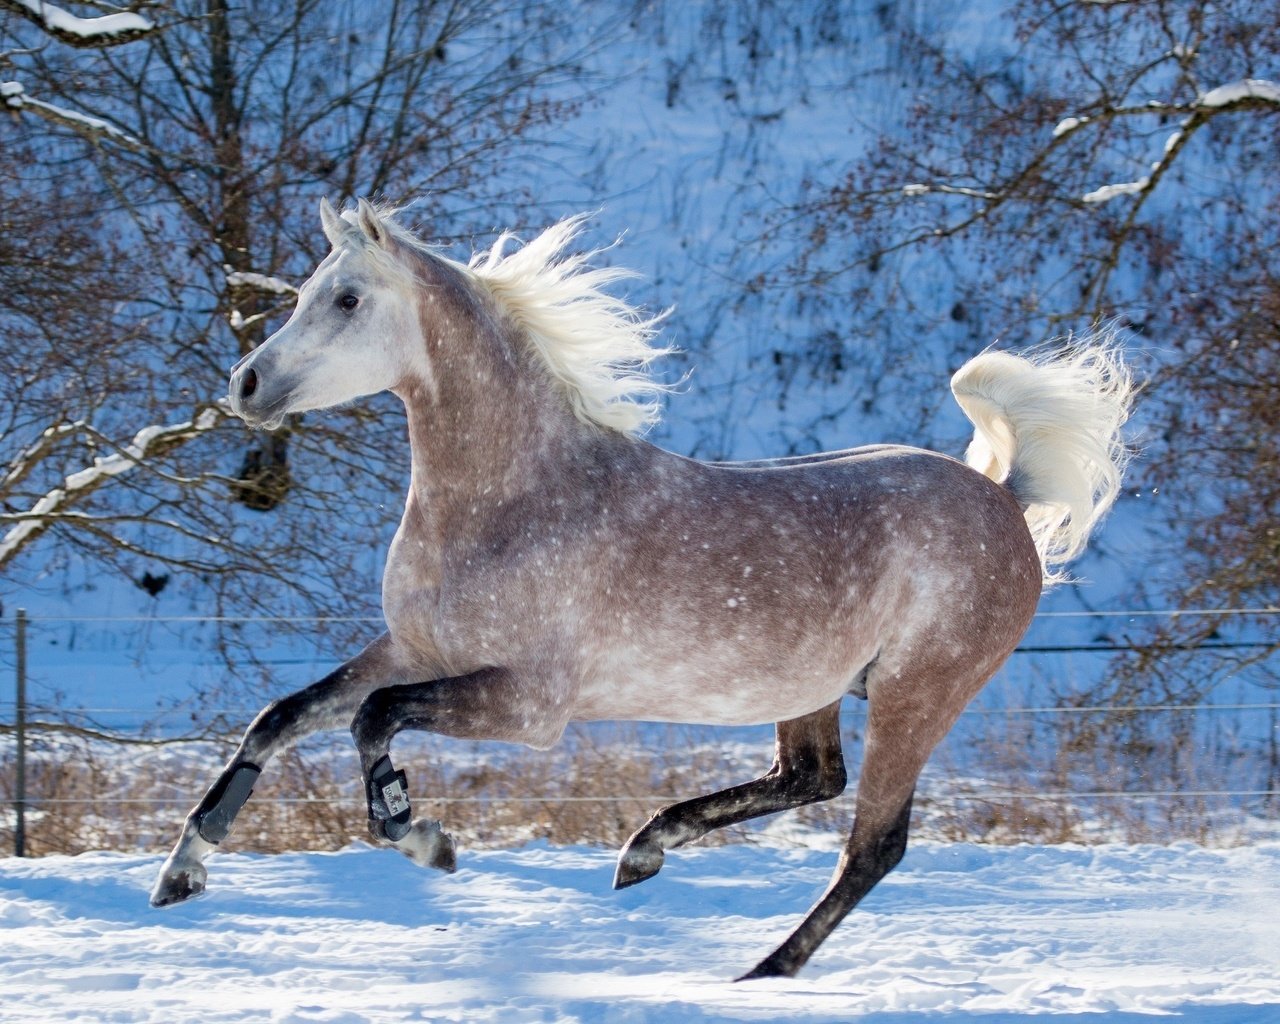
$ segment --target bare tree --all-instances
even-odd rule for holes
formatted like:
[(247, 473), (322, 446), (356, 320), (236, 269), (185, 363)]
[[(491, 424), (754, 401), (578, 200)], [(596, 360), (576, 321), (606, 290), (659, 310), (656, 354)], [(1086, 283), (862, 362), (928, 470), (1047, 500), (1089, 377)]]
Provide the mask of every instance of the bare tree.
[(191, 0), (146, 9), (146, 28), (105, 36), (17, 2), (0, 4), (0, 92), (10, 112), (0, 143), (0, 273), (16, 283), (0, 300), (0, 357), (7, 365), (0, 449), (7, 467), (0, 489), (0, 570), (12, 580), (69, 552), (137, 578), (157, 566), (208, 592), (208, 610), (366, 611), (373, 586), (347, 587), (354, 573), (372, 577), (404, 484), (402, 425), (392, 402), (358, 413), (296, 419), (275, 435), (249, 435), (218, 406), (230, 364), (261, 341), (291, 303), (290, 291), (323, 254), (314, 208), (319, 195), (416, 199), (420, 219), (442, 240), (484, 228), (529, 200), (504, 169), (535, 150), (545, 128), (573, 108), (555, 90), (578, 73), (563, 14), (524, 1), (438, 0), (427, 3), (296, 0), (286, 5), (232, 6), (224, 0)]
[[(810, 360), (868, 358), (878, 366), (880, 388), (903, 387), (893, 358), (912, 359), (923, 336), (955, 354), (999, 339), (1018, 345), (1104, 322), (1126, 331), (1148, 377), (1142, 457), (1131, 470), (1131, 484), (1164, 520), (1169, 541), (1129, 599), (1192, 608), (1254, 608), (1280, 605), (1280, 494), (1276, 489), (1280, 398), (1280, 192), (1280, 9), (1239, 0), (1182, 3), (1161, 0), (1097, 3), (1019, 0), (1009, 6), (1004, 48), (983, 41), (938, 42), (906, 29), (905, 53), (925, 86), (914, 93), (906, 125), (883, 134), (839, 180), (813, 183), (807, 201), (779, 213), (775, 235), (793, 234), (802, 278), (827, 296), (828, 307), (857, 311), (846, 333), (815, 335)], [(1129, 638), (1144, 649), (1072, 701), (1087, 704), (1195, 703), (1246, 668), (1253, 683), (1277, 684), (1273, 619), (1187, 617)], [(1129, 743), (1129, 770), (1148, 773), (1156, 740), (1133, 715), (1100, 724)], [(1192, 724), (1188, 718), (1159, 738), (1168, 771), (1184, 780), (1194, 772)], [(1089, 719), (1083, 729), (1095, 744), (1100, 723)]]
[[(802, 225), (802, 275), (827, 287), (837, 304), (858, 309), (853, 342), (911, 350), (923, 330), (959, 349), (1001, 338), (1023, 343), (1106, 320), (1152, 340), (1164, 354), (1148, 368), (1155, 376), (1147, 415), (1159, 417), (1161, 438), (1147, 453), (1150, 479), (1199, 470), (1206, 453), (1187, 441), (1233, 430), (1240, 436), (1261, 427), (1254, 402), (1223, 404), (1231, 382), (1274, 396), (1280, 384), (1280, 366), (1265, 339), (1273, 328), (1280, 204), (1280, 84), (1260, 77), (1280, 59), (1280, 16), (1273, 9), (1243, 2), (1182, 4), (1151, 0), (1112, 4), (1027, 2), (1012, 4), (1012, 54), (957, 54), (917, 38), (912, 52), (934, 85), (917, 97), (904, 130), (884, 136), (837, 184), (814, 185), (807, 204), (786, 211), (787, 225)], [(1198, 500), (1172, 509), (1175, 519), (1197, 522), (1198, 543), (1224, 508)], [(1232, 479), (1251, 482), (1270, 458), (1264, 445), (1238, 452)], [(1231, 430), (1217, 421), (1222, 415), (1241, 418)]]

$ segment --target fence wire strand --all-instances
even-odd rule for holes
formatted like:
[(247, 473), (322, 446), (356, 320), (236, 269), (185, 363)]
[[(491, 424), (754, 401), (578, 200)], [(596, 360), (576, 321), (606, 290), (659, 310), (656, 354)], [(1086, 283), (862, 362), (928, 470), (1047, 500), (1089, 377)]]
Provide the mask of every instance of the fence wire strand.
[[(1176, 798), (1280, 798), (1278, 788), (1249, 789), (1028, 791), (995, 789), (920, 794), (926, 800), (999, 802), (1095, 800), (1099, 799), (1148, 800)], [(1113, 705), (984, 707), (965, 709), (964, 716), (1139, 714), (1280, 710), (1280, 702), (1239, 702), (1214, 704), (1196, 703)], [(381, 616), (85, 616), (25, 615), (25, 624), (225, 623), (234, 624), (383, 624)], [(1280, 606), (1218, 609), (1116, 609), (1037, 612), (1036, 619), (1053, 619), (1266, 617), (1280, 614)], [(667, 804), (682, 798), (665, 794), (588, 795), (489, 795), (432, 797), (433, 804), (598, 804), (623, 803)], [(67, 732), (86, 739), (151, 746), (235, 741), (234, 735), (187, 736), (170, 738), (111, 733), (69, 723), (25, 720), (21, 725), (0, 722), (0, 733), (17, 734), (20, 728), (44, 733)], [(4, 802), (29, 808), (93, 804), (128, 805), (190, 804), (190, 797), (136, 797), (59, 798), (17, 795)], [(77, 716), (133, 713), (157, 716), (190, 715), (190, 710), (116, 705), (78, 708), (33, 708), (38, 713)], [(1025, 653), (1111, 652), (1136, 646), (1098, 643), (1069, 645), (1028, 645), (1017, 649)], [(272, 798), (274, 803), (289, 805), (355, 805), (364, 801), (362, 796)], [(1215, 648), (1264, 647), (1280, 643), (1275, 639), (1240, 642), (1204, 641), (1194, 646)], [(203, 715), (246, 716), (257, 714), (259, 707), (200, 708)], [(856, 703), (841, 715), (847, 721), (865, 718), (865, 707)], [(9, 714), (18, 710), (16, 701), (0, 701), (0, 709)], [(290, 659), (288, 665), (306, 662)]]

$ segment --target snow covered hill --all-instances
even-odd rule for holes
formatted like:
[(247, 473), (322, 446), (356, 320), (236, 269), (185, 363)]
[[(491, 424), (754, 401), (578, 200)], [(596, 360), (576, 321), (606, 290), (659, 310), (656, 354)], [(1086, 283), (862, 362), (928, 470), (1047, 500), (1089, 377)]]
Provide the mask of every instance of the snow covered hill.
[[(989, 5), (830, 5), (824, 18), (810, 17), (802, 4), (689, 5), (662, 3), (634, 5), (644, 16), (593, 57), (591, 81), (608, 82), (574, 120), (565, 124), (555, 142), (556, 160), (513, 165), (509, 173), (527, 187), (537, 204), (521, 214), (531, 228), (568, 213), (599, 208), (588, 242), (604, 245), (621, 232), (626, 244), (604, 257), (636, 269), (643, 275), (632, 287), (632, 296), (654, 308), (674, 306), (668, 340), (689, 353), (672, 371), (673, 378), (688, 370), (692, 374), (670, 403), (667, 420), (654, 439), (676, 450), (708, 456), (746, 457), (886, 440), (927, 444), (956, 454), (962, 449), (967, 431), (946, 391), (947, 350), (958, 338), (925, 339), (913, 371), (919, 400), (906, 405), (880, 396), (879, 367), (866, 352), (838, 375), (799, 373), (787, 352), (815, 328), (802, 296), (776, 287), (744, 291), (741, 284), (769, 277), (788, 256), (787, 248), (771, 248), (762, 242), (765, 215), (799, 200), (805, 179), (827, 180), (866, 146), (869, 130), (901, 123), (912, 93), (892, 55), (899, 27), (909, 27), (953, 44), (966, 40), (994, 51), (1005, 45)], [(340, 626), (329, 624), (329, 638), (279, 638), (268, 625), (246, 624), (244, 646), (255, 650), (263, 665), (244, 667), (240, 678), (229, 684), (216, 628), (205, 622), (160, 621), (163, 617), (208, 614), (213, 602), (203, 587), (175, 585), (153, 596), (126, 579), (110, 579), (94, 565), (35, 559), (24, 572), (0, 582), (5, 621), (0, 622), (0, 664), (7, 673), (13, 660), (12, 610), (25, 605), (35, 616), (28, 653), (30, 697), (41, 718), (56, 717), (113, 732), (189, 732), (222, 712), (230, 729), (243, 727), (262, 703), (327, 671), (335, 657), (352, 653), (336, 640)], [(1036, 707), (1055, 705), (1063, 693), (1082, 690), (1113, 663), (1109, 649), (1141, 631), (1144, 620), (1123, 613), (1095, 619), (1079, 613), (1092, 609), (1139, 609), (1149, 606), (1134, 582), (1172, 572), (1180, 563), (1182, 544), (1151, 540), (1157, 496), (1129, 494), (1078, 570), (1091, 584), (1058, 589), (1046, 599), (1028, 642), (1041, 650), (1017, 656), (984, 693), (973, 717), (966, 718), (938, 759), (963, 777), (986, 773), (995, 789), (1008, 790), (1008, 782), (980, 760), (994, 749), (1027, 754), (1031, 779), (1058, 751), (1065, 716), (1036, 718), (1050, 724), (1035, 731), (1008, 724), (1025, 721)], [(40, 989), (34, 972), (25, 983), (32, 991), (0, 1004), (0, 1020), (24, 1005), (42, 1008), (34, 1019), (57, 1019), (60, 1013), (97, 1018), (97, 1008), (111, 1003), (102, 993), (115, 985), (136, 983), (140, 989), (123, 997), (122, 1007), (152, 1004), (127, 1000), (158, 984), (153, 970), (164, 976), (163, 962), (181, 963), (172, 951), (187, 927), (133, 909), (131, 885), (147, 886), (154, 866), (144, 859), (100, 857), (37, 866), (5, 865), (6, 878), (29, 877), (32, 888), (17, 902), (0, 907), (8, 931), (6, 949), (21, 950), (25, 941), (49, 942), (69, 973), (62, 987), (76, 992)], [(568, 967), (558, 966), (560, 953), (534, 964), (531, 986), (539, 991), (593, 990), (594, 978), (618, 976), (622, 1003), (635, 1019), (663, 1019), (663, 1003), (635, 993), (663, 991), (669, 980), (682, 1013), (699, 1000), (687, 995), (744, 966), (769, 940), (757, 934), (760, 919), (780, 915), (769, 927), (776, 934), (800, 914), (827, 871), (823, 858), (738, 849), (689, 856), (713, 874), (699, 883), (703, 888), (738, 887), (742, 877), (758, 877), (794, 855), (812, 866), (811, 877), (762, 909), (738, 907), (724, 913), (757, 915), (725, 923), (713, 914), (704, 924), (711, 943), (739, 942), (682, 975), (704, 951), (701, 941), (684, 940), (671, 955), (675, 973), (655, 981), (654, 938), (673, 922), (663, 919), (643, 942), (631, 937), (625, 955), (605, 954), (597, 973), (594, 950), (631, 933), (619, 917), (632, 895), (610, 896), (592, 880), (566, 882), (566, 903), (601, 923), (566, 925), (547, 939), (555, 949), (576, 942), (574, 927), (583, 929), (582, 948), (571, 948)], [(223, 953), (205, 951), (219, 966), (213, 974), (187, 974), (175, 965), (174, 988), (191, 987), (187, 998), (169, 994), (189, 1019), (219, 1019), (201, 1014), (200, 988), (206, 985), (231, 1001), (209, 996), (206, 1008), (233, 1006), (240, 990), (228, 978), (241, 977), (252, 991), (268, 991), (294, 984), (326, 990), (345, 984), (353, 985), (351, 1009), (307, 1011), (259, 1001), (235, 1019), (260, 1019), (267, 1005), (278, 1020), (355, 1020), (359, 998), (379, 1000), (376, 963), (388, 953), (377, 944), (386, 934), (382, 914), (341, 918), (345, 925), (321, 924), (290, 902), (283, 918), (296, 934), (273, 916), (262, 918), (249, 913), (233, 925), (218, 916), (219, 900), (238, 899), (229, 883), (192, 913), (213, 915), (202, 919), (221, 939)], [(1206, 998), (1191, 980), (1176, 981), (1164, 995), (1121, 996), (1116, 993), (1135, 980), (1130, 968), (1120, 967), (1110, 989), (1086, 977), (1081, 967), (1068, 983), (1086, 995), (1056, 995), (1043, 974), (1027, 975), (1020, 983), (1028, 993), (1007, 1003), (973, 994), (990, 981), (956, 980), (919, 955), (921, 947), (903, 942), (900, 965), (920, 981), (905, 982), (891, 969), (872, 984), (853, 958), (840, 967), (816, 965), (806, 984), (822, 984), (823, 972), (840, 971), (858, 995), (856, 1006), (917, 1012), (930, 1006), (926, 993), (935, 991), (940, 1005), (964, 1007), (969, 1012), (1012, 1012), (1049, 1007), (1057, 1012), (1184, 1005)], [(1263, 752), (1275, 729), (1273, 691), (1262, 689), (1244, 672), (1215, 696), (1226, 706), (1203, 731), (1212, 735), (1190, 756), (1198, 789), (1264, 791), (1272, 786)], [(387, 871), (388, 884), (430, 889), (431, 899), (422, 906), (440, 907), (447, 898), (466, 899), (478, 889), (459, 886), (456, 880), (423, 880), (375, 854), (349, 854), (344, 861), (302, 855), (265, 862), (247, 858), (226, 858), (226, 869), (259, 879), (251, 883), (276, 893), (287, 873), (315, 877), (314, 889), (328, 900), (342, 900), (347, 871), (375, 886), (380, 872)], [(463, 954), (453, 981), (438, 981), (439, 962), (426, 956), (417, 976), (402, 965), (383, 1006), (418, 985), (433, 986), (430, 995), (467, 1019), (519, 1019), (519, 1013), (503, 1017), (481, 994), (503, 961), (492, 954), (501, 941), (493, 936)], [(964, 929), (954, 941), (964, 960), (983, 942), (975, 922), (992, 919), (1004, 924), (996, 898), (982, 915), (972, 917), (959, 895), (954, 902), (921, 900), (918, 923), (885, 925), (924, 935), (943, 924)], [(513, 879), (509, 886), (527, 892), (531, 907), (560, 900), (559, 890), (524, 876), (524, 858), (539, 855), (560, 880), (569, 872), (559, 851), (475, 854), (475, 862)], [(323, 934), (328, 928), (352, 965), (363, 961), (365, 973), (345, 978), (319, 978), (296, 951), (309, 933)], [(398, 515), (399, 493), (360, 496), (362, 506), (383, 506), (384, 537), (369, 539), (363, 574), (349, 581), (353, 590), (376, 599), (384, 544)], [(955, 856), (989, 858), (996, 864), (1020, 864), (1042, 855), (1066, 890), (1073, 869), (1091, 855), (1052, 850), (1033, 853), (961, 848)], [(254, 935), (261, 930), (295, 953), (293, 960), (258, 972), (251, 963), (237, 976), (233, 956), (241, 940), (253, 950), (266, 947)], [(777, 1019), (779, 1006), (727, 986), (715, 1014), (759, 1006), (761, 1019)], [(161, 942), (151, 950), (151, 967), (111, 967), (123, 954), (118, 942)], [(83, 933), (85, 943), (109, 951), (98, 969), (76, 967), (78, 953), (62, 940)], [(19, 937), (13, 907), (30, 904), (37, 919), (49, 919), (53, 931)], [(529, 1019), (558, 1019), (551, 1007), (520, 988), (506, 992), (514, 1006), (529, 998)], [(1071, 779), (1077, 789), (1109, 791), (1132, 783), (1099, 773)], [(1144, 781), (1140, 816), (1149, 806), (1168, 811), (1163, 780)], [(618, 1005), (592, 1004), (574, 1019), (626, 1019)], [(1209, 858), (1224, 873), (1249, 853), (1193, 853), (1187, 859)], [(507, 212), (476, 214), (476, 231), (511, 226)], [(1184, 951), (1171, 947), (1149, 955), (1158, 963), (1181, 964)], [(19, 982), (27, 969), (16, 962), (0, 983), (0, 995)], [(1002, 884), (1022, 886), (1036, 873), (1012, 869)], [(100, 902), (113, 891), (104, 880), (118, 877), (122, 886), (119, 905)], [(39, 895), (62, 885), (75, 907)], [(944, 922), (941, 913), (961, 905), (966, 909), (961, 923)], [(1080, 927), (1108, 929), (1116, 922), (1099, 914)], [(12, 707), (7, 688), (0, 699), (0, 716), (7, 720)], [(369, 933), (361, 949), (346, 932), (353, 927)], [(458, 917), (470, 928), (488, 927), (489, 918)], [(142, 621), (93, 622), (95, 616), (141, 617)], [(1215, 834), (1233, 839), (1242, 832), (1231, 822)], [(833, 1005), (848, 1006), (848, 986), (842, 984)], [(1212, 958), (1191, 956), (1192, 977)], [(860, 924), (850, 923), (845, 942), (861, 935)], [(1011, 940), (1000, 955), (1014, 958), (1019, 945)], [(158, 1002), (152, 1020), (172, 1019)], [(826, 1005), (803, 1003), (810, 1013), (827, 1012)], [(1207, 889), (1220, 883), (1207, 875), (1197, 885)], [(880, 958), (872, 945), (864, 955), (873, 965)], [(995, 339), (985, 335), (972, 341), (978, 348)], [(428, 1004), (421, 991), (404, 1000)], [(681, 898), (671, 895), (668, 909), (673, 915)], [(580, 852), (574, 855), (592, 861), (604, 855)], [(845, 1019), (837, 1008), (821, 1019)], [(93, 930), (99, 917), (116, 924)], [(121, 1011), (119, 1019), (133, 1020), (133, 1009)], [(563, 970), (568, 981), (547, 980)], [(1140, 851), (1142, 864), (1157, 855)], [(956, 892), (964, 893), (964, 879), (957, 878)], [(338, 745), (345, 756), (348, 742), (340, 737)], [(664, 878), (657, 885), (676, 885), (675, 879)], [(1221, 935), (1236, 934), (1224, 923)], [(1273, 965), (1263, 976), (1280, 975)], [(1145, 962), (1144, 955), (1121, 963)], [(237, 902), (237, 916), (249, 908)], [(1159, 861), (1171, 872), (1174, 861)], [(1214, 1019), (1267, 1019), (1229, 1016)], [(1147, 908), (1166, 905), (1153, 899)]]
[(950, 1020), (994, 1024), (1031, 1018), (1135, 1022), (1164, 1014), (1211, 1024), (1273, 1024), (1280, 1019), (1280, 843), (1214, 852), (1190, 846), (1007, 847), (919, 844), (828, 942), (798, 980), (730, 983), (794, 925), (828, 877), (835, 853), (805, 847), (734, 847), (677, 851), (657, 879), (620, 893), (611, 892), (612, 851), (537, 845), (515, 850), (466, 852), (455, 876), (424, 872), (394, 852), (357, 847), (333, 854), (214, 857), (208, 897), (165, 912), (150, 910), (146, 898), (159, 858), (105, 853), (0, 862), (0, 1019), (8, 1023), (77, 1021), (179, 1024), (425, 1021), (501, 1022), (874, 1021), (880, 1024)]

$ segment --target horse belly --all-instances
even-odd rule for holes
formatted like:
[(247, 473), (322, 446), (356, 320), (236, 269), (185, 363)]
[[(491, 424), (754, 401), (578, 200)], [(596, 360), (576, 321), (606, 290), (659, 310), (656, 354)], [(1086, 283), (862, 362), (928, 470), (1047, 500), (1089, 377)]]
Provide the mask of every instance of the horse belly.
[(772, 657), (768, 665), (734, 650), (716, 658), (714, 649), (684, 652), (667, 660), (654, 658), (652, 651), (620, 652), (595, 669), (579, 690), (572, 717), (582, 720), (641, 720), (713, 725), (751, 725), (790, 720), (827, 706), (848, 691), (863, 665), (875, 655), (872, 651), (863, 658), (815, 659), (806, 665), (798, 659)]

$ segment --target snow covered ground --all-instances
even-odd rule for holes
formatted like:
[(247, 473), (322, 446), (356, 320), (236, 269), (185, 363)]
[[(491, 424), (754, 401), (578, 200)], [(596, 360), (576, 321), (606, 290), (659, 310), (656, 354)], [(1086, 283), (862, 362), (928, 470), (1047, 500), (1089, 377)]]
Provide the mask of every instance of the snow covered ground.
[(797, 980), (731, 983), (793, 925), (826, 879), (834, 858), (829, 849), (744, 846), (676, 851), (659, 877), (620, 894), (609, 890), (614, 855), (604, 850), (537, 845), (515, 850), (464, 852), (457, 875), (426, 873), (392, 851), (355, 847), (335, 854), (225, 855), (213, 858), (208, 897), (161, 913), (145, 902), (159, 858), (105, 853), (0, 862), (0, 1020), (7, 1022), (313, 1022), (416, 1021), (521, 1022), (953, 1020), (991, 1024), (1029, 1017), (1133, 1021), (1164, 1013), (1214, 1024), (1280, 1022), (1280, 842), (1222, 851), (1189, 846), (995, 847), (923, 843), (868, 897)]

